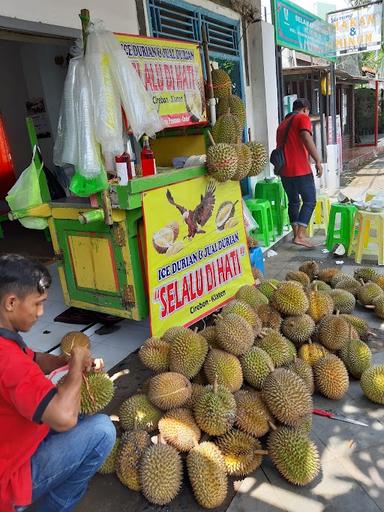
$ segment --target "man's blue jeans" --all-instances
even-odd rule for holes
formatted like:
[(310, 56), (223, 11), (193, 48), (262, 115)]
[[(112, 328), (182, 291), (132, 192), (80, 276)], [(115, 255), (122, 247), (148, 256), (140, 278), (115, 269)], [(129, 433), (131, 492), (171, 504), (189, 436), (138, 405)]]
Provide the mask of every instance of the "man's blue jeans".
[[(80, 417), (77, 426), (68, 431), (59, 433), (51, 431), (41, 444), (31, 459), (32, 475), (32, 500), (34, 504), (34, 509), (40, 512), (71, 512), (85, 493), (89, 481), (106, 458), (113, 447), (116, 437), (116, 429), (108, 416), (101, 414)], [(16, 508), (18, 512), (26, 508)]]
[[(288, 212), (291, 225), (300, 225), (307, 227), (310, 221), (311, 217), (316, 205), (316, 192), (313, 174), (311, 173), (303, 176), (289, 177), (281, 176), (282, 183), (288, 197)], [(301, 198), (302, 204), (301, 206), (300, 198)]]

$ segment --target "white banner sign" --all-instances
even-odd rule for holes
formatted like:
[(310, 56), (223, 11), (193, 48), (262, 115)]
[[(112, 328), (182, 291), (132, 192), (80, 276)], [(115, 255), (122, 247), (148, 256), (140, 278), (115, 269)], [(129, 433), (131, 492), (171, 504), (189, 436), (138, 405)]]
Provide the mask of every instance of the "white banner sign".
[(382, 16), (382, 1), (353, 9), (348, 9), (328, 14), (327, 18), (329, 23), (334, 25), (336, 30), (336, 55), (339, 56), (367, 51), (381, 49)]

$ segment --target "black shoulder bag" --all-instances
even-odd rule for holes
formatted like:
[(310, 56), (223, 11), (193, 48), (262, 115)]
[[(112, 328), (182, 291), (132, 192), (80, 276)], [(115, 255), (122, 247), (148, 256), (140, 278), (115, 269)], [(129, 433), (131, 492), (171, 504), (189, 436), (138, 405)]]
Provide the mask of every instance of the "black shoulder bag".
[(289, 130), (292, 124), (294, 118), (294, 114), (292, 114), (290, 119), (287, 124), (284, 135), (284, 138), (282, 144), (272, 151), (270, 157), (270, 162), (274, 167), (274, 174), (279, 177), (285, 164), (284, 148), (287, 141), (288, 135)]

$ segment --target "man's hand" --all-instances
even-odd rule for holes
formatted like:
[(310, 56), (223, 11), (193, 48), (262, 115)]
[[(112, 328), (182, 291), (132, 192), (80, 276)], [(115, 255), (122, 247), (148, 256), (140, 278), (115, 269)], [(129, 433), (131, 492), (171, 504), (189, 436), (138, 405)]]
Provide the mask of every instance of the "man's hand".
[(70, 367), (80, 365), (82, 371), (90, 371), (92, 367), (93, 360), (90, 352), (88, 348), (79, 346), (74, 346), (71, 352), (71, 357), (69, 363)]
[(316, 167), (316, 172), (317, 170), (316, 174), (318, 178), (321, 178), (323, 174), (323, 170), (322, 165), (320, 161), (319, 161), (315, 163)]

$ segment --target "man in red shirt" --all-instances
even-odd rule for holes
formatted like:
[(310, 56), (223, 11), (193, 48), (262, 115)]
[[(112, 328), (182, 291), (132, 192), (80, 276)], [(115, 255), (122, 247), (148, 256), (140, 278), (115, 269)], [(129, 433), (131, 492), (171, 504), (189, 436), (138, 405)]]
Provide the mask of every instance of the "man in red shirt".
[(285, 164), (281, 173), (281, 180), (288, 197), (289, 206), (288, 211), (294, 235), (293, 243), (309, 248), (313, 245), (306, 237), (306, 229), (309, 223), (316, 204), (316, 193), (313, 175), (309, 161), (309, 155), (315, 162), (318, 178), (323, 174), (321, 160), (312, 136), (312, 126), (309, 117), (310, 105), (307, 99), (296, 99), (293, 104), (293, 112), (287, 115), (277, 130), (277, 147), (282, 146), (286, 135), (286, 131), (288, 126), (288, 134), (284, 148)]
[(32, 502), (36, 502), (36, 510), (40, 512), (67, 512), (72, 511), (87, 489), (88, 482), (108, 455), (114, 443), (116, 434), (115, 428), (107, 416), (100, 414), (79, 419), (80, 395), (83, 372), (91, 367), (92, 361), (88, 348), (76, 347), (72, 350), (67, 377), (63, 384), (57, 387), (44, 376), (67, 363), (62, 356), (34, 352), (28, 348), (19, 332), (27, 332), (43, 313), (43, 306), (51, 280), (46, 268), (21, 256), (11, 255), (0, 256), (0, 482), (0, 512), (21, 511)]

